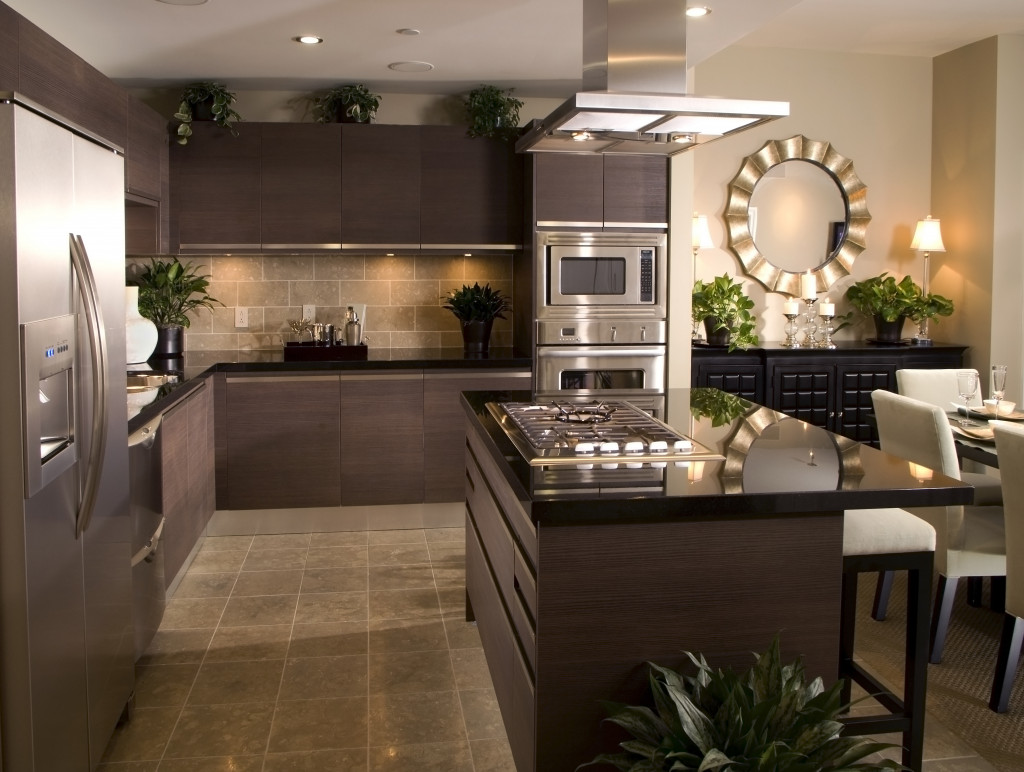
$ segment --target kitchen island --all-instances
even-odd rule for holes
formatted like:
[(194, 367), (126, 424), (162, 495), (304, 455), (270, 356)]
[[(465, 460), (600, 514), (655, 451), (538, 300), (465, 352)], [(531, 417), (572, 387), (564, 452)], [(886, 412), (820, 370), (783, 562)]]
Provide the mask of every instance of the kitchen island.
[(531, 464), (514, 444), (490, 402), (531, 400), (531, 394), (464, 393), (462, 403), (468, 419), (466, 560), (467, 616), (475, 618), (518, 770), (571, 770), (625, 737), (602, 723), (602, 699), (636, 704), (647, 700), (647, 660), (678, 668), (685, 663), (684, 650), (704, 653), (713, 666), (747, 666), (779, 633), (784, 659), (802, 656), (809, 675), (833, 682), (837, 676), (844, 509), (900, 506), (938, 506), (972, 501), (973, 488), (937, 474), (927, 481), (916, 478), (907, 462), (782, 414), (713, 389), (670, 389), (662, 421), (717, 454), (704, 460), (604, 467), (599, 458), (588, 468)]

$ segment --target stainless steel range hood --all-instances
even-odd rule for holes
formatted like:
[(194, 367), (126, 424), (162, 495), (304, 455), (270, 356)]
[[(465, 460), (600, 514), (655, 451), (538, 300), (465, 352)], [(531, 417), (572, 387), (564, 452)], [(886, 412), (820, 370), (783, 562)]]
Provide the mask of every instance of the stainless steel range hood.
[(684, 0), (583, 0), (583, 90), (573, 96), (546, 118), (535, 122), (516, 144), (516, 151), (674, 155), (715, 139), (737, 133), (790, 114), (788, 102), (701, 97), (686, 94), (686, 21)]

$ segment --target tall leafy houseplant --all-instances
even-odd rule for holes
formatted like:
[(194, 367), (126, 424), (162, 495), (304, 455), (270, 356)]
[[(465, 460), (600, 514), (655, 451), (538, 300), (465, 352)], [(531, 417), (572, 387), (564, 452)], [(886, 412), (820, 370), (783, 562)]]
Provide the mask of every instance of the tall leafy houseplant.
[(190, 326), (189, 312), (199, 308), (211, 309), (221, 302), (208, 294), (209, 276), (198, 272), (192, 262), (182, 263), (176, 257), (169, 260), (152, 259), (135, 281), (139, 288), (139, 309), (141, 314), (155, 323), (159, 334), (157, 354), (174, 355), (181, 352), (182, 329)]
[(472, 137), (488, 137), (508, 141), (516, 139), (519, 129), (519, 111), (524, 103), (520, 100), (511, 96), (513, 89), (501, 89), (492, 85), (483, 85), (469, 92), (464, 101), (469, 121), (468, 135)]
[(339, 86), (331, 89), (324, 94), (313, 99), (313, 112), (314, 120), (319, 123), (329, 123), (337, 121), (345, 122), (368, 123), (373, 119), (380, 103), (380, 95), (372, 93), (365, 85), (359, 84)]
[(186, 145), (192, 134), (192, 121), (198, 119), (213, 120), (217, 125), (230, 131), (234, 137), (238, 135), (233, 122), (242, 120), (241, 116), (231, 106), (237, 97), (220, 83), (209, 81), (190, 83), (183, 90), (179, 107), (173, 117), (181, 122), (177, 129), (177, 142), (182, 145)]
[(719, 338), (723, 344), (727, 342), (729, 351), (758, 345), (759, 339), (755, 332), (756, 320), (750, 312), (754, 305), (753, 301), (745, 294), (742, 284), (732, 279), (727, 273), (706, 283), (701, 280), (695, 281), (692, 292), (692, 318), (694, 322), (704, 322), (710, 342)]
[(466, 352), (479, 353), (487, 351), (494, 318), (505, 318), (505, 312), (511, 310), (511, 302), (498, 290), (492, 289), (488, 283), (481, 287), (477, 281), (473, 286), (463, 285), (461, 289), (451, 290), (444, 298), (443, 307), (451, 311), (460, 322)]
[(869, 755), (893, 746), (858, 737), (841, 737), (842, 724), (836, 720), (842, 710), (839, 681), (826, 691), (820, 678), (807, 682), (801, 660), (782, 666), (777, 638), (745, 673), (711, 668), (704, 658), (685, 652), (697, 669), (695, 676), (686, 676), (649, 662), (649, 682), (655, 708), (608, 703), (609, 721), (628, 731), (633, 737), (621, 743), (622, 753), (602, 754), (577, 769), (593, 765), (607, 765), (624, 772), (692, 771), (727, 772), (859, 772), (902, 769), (901, 765), (894, 761), (865, 762)]
[[(926, 319), (931, 320), (941, 316), (949, 316), (955, 311), (952, 301), (935, 293), (924, 294), (919, 286), (908, 276), (897, 282), (894, 277), (884, 273), (850, 285), (845, 295), (850, 304), (859, 312), (874, 319), (879, 339), (898, 338), (904, 319), (909, 318), (917, 324)], [(896, 324), (895, 335), (884, 335), (882, 323)]]

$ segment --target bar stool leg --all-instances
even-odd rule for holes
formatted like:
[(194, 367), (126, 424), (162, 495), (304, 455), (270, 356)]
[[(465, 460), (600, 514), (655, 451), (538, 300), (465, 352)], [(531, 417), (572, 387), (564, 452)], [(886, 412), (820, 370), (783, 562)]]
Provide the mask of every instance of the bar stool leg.
[(958, 581), (957, 577), (947, 577), (940, 574), (936, 591), (934, 608), (931, 621), (931, 641), (929, 662), (933, 664), (940, 664), (950, 619)]
[(1001, 713), (1006, 712), (1012, 691), (1024, 640), (1024, 620), (1009, 614), (1005, 614), (997, 661), (997, 665), (989, 705), (992, 710)]
[(878, 621), (883, 621), (886, 617), (888, 604), (892, 589), (894, 575), (894, 571), (880, 571), (878, 577), (876, 588), (875, 597), (872, 612), (872, 618)]

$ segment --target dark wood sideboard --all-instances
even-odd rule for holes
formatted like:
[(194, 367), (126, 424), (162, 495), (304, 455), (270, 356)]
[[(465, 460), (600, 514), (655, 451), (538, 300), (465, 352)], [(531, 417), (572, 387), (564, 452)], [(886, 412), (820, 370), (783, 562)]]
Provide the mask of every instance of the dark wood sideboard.
[(872, 420), (871, 392), (877, 389), (897, 391), (896, 370), (907, 368), (954, 368), (962, 366), (964, 353), (969, 346), (937, 343), (931, 346), (884, 346), (861, 342), (843, 342), (835, 349), (790, 349), (778, 344), (731, 352), (724, 348), (693, 345), (691, 385), (695, 387), (716, 387), (858, 441), (874, 443), (876, 438)]

